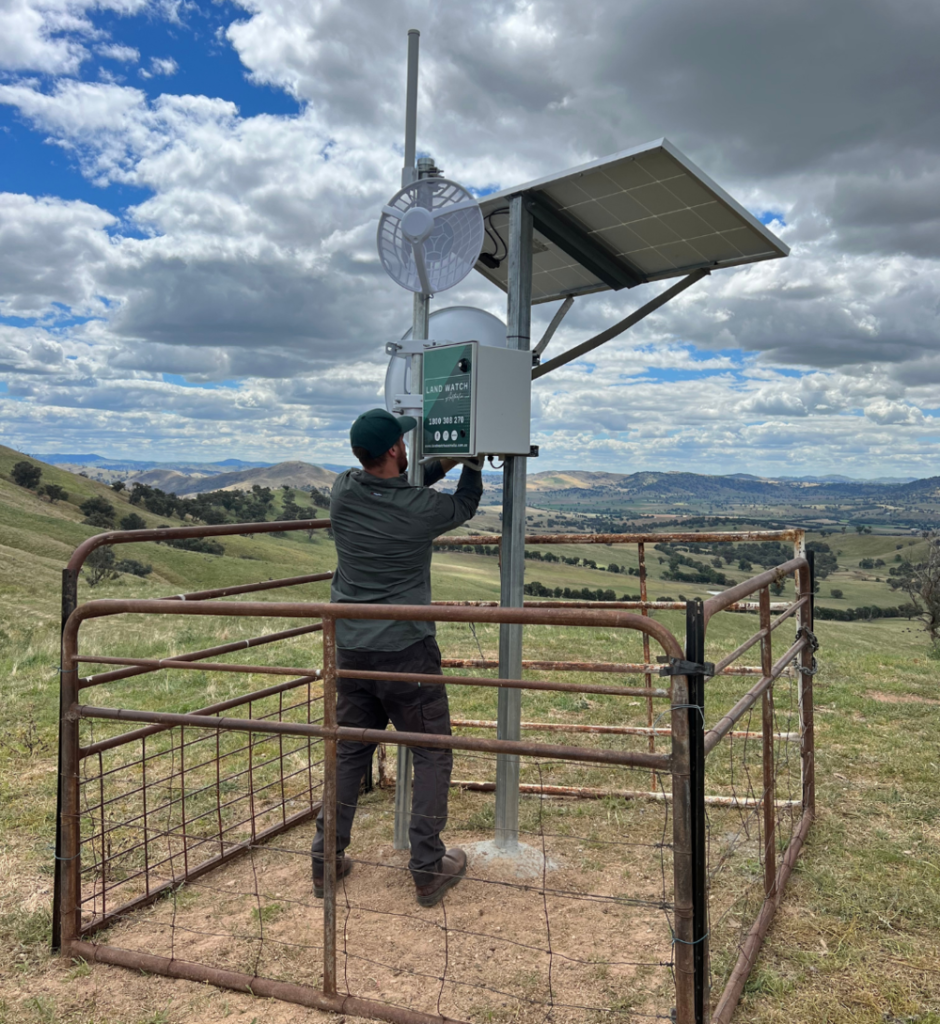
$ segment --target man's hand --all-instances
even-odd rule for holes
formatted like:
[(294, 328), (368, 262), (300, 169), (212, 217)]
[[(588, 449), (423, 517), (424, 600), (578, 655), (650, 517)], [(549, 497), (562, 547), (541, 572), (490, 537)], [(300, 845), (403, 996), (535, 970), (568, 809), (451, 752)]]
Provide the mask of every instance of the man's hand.
[[(481, 472), (484, 466), (485, 460), (485, 456), (481, 455), (473, 458), (461, 458), (453, 459), (443, 458), (439, 459), (440, 465), (442, 470), (445, 474), (459, 464), (464, 465), (476, 472)], [(429, 462), (433, 460), (429, 458), (421, 461), (425, 462)]]

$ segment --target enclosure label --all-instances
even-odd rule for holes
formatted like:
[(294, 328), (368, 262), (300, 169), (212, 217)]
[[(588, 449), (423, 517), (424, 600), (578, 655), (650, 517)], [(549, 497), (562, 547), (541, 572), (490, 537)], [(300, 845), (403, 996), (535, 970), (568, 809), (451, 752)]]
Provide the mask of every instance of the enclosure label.
[(425, 350), (423, 371), (424, 381), (423, 411), (424, 419), (424, 450), (426, 454), (471, 454), (471, 428), (474, 344), (464, 344)]

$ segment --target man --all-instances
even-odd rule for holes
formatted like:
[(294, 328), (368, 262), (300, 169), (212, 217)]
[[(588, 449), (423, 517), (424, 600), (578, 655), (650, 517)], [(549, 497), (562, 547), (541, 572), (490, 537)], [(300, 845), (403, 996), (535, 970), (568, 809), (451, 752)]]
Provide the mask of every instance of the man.
[[(380, 408), (359, 415), (350, 432), (351, 449), (364, 468), (340, 473), (332, 489), (330, 512), (338, 565), (332, 582), (331, 601), (384, 604), (425, 605), (431, 602), (430, 573), (433, 539), (473, 518), (483, 491), (480, 470), (465, 463), (455, 494), (442, 494), (429, 487), (457, 463), (434, 461), (426, 467), (423, 486), (412, 486), (403, 475), (409, 465), (403, 436), (417, 425), (410, 416), (396, 417)], [(446, 849), (439, 835), (447, 821), (447, 805), (453, 758), (450, 750), (414, 748), (414, 780), (410, 831), (411, 859), (409, 864), (420, 906), (432, 907), (466, 874), (467, 857), (461, 848)], [(337, 683), (337, 718), (340, 726), (385, 729), (391, 719), (397, 731), (451, 735), (448, 699), (444, 685), (340, 678)], [(342, 669), (442, 675), (434, 622), (338, 619), (336, 624), (337, 666)], [(344, 852), (349, 842), (361, 782), (376, 745), (341, 741), (337, 752), (337, 878), (347, 875), (353, 864)], [(315, 895), (323, 896), (324, 847), (322, 810), (312, 850)]]

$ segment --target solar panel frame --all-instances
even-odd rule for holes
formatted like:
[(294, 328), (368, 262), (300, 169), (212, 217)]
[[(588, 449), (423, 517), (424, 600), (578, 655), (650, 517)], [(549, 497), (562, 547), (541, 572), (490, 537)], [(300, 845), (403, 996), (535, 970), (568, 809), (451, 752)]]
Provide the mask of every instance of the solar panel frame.
[[(508, 198), (527, 194), (550, 207), (584, 237), (586, 246), (600, 247), (606, 257), (622, 266), (625, 277), (643, 283), (683, 276), (699, 268), (719, 269), (788, 256), (789, 247), (664, 138), (484, 197), (479, 202), (488, 227), (506, 240), (508, 229)], [(586, 256), (583, 263), (540, 231), (535, 221), (532, 303), (609, 290), (611, 286), (591, 271), (592, 261)], [(475, 269), (504, 292), (507, 288), (508, 260), (503, 259), (498, 269), (476, 262)]]

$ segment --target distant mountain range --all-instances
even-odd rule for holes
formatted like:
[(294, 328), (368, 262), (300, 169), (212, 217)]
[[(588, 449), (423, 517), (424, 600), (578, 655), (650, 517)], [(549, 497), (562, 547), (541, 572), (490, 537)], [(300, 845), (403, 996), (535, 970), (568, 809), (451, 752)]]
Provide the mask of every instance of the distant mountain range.
[[(37, 453), (33, 457), (58, 466), (73, 468), (106, 470), (114, 472), (140, 473), (151, 470), (175, 471), (186, 474), (210, 475), (257, 468), (265, 468), (285, 463), (256, 462), (232, 458), (209, 463), (149, 461), (108, 458), (97, 454)], [(745, 473), (724, 474), (716, 479), (788, 483), (833, 483), (891, 485), (911, 483), (919, 479), (911, 476), (882, 477), (863, 480), (836, 474), (821, 476), (787, 476), (771, 477)], [(553, 476), (579, 478), (585, 477), (627, 479), (625, 474), (589, 473), (582, 471), (548, 471), (531, 475), (529, 479)], [(343, 472), (353, 464), (336, 464), (323, 462), (320, 466), (335, 473)], [(683, 475), (682, 471), (671, 471), (654, 475), (667, 477)], [(650, 474), (632, 474), (631, 477)], [(485, 473), (485, 477), (497, 474)], [(290, 464), (300, 465), (299, 461)]]
[(823, 479), (765, 478), (744, 474), (712, 476), (681, 472), (641, 472), (632, 474), (596, 473), (582, 471), (548, 472), (529, 475), (527, 486), (529, 493), (551, 502), (590, 497), (594, 501), (631, 501), (640, 500), (669, 501), (710, 500), (734, 502), (753, 501), (771, 505), (786, 503), (801, 505), (852, 499), (872, 498), (881, 502), (895, 500), (906, 504), (920, 499), (933, 501), (940, 498), (940, 476), (922, 480), (914, 479), (902, 483), (846, 480), (827, 481)]
[(265, 467), (273, 464), (266, 462), (251, 462), (233, 458), (210, 463), (143, 461), (120, 459), (111, 459), (95, 454), (82, 454), (52, 453), (50, 454), (35, 454), (35, 458), (59, 466), (77, 466), (83, 468), (94, 468), (116, 471), (139, 472), (154, 469), (190, 470), (197, 472), (226, 472), (234, 470)]
[[(626, 474), (577, 471), (540, 471), (529, 475), (527, 485), (530, 503), (555, 507), (612, 508), (631, 502), (682, 505), (702, 501), (725, 506), (756, 504), (780, 508), (815, 507), (872, 501), (878, 505), (894, 505), (908, 509), (918, 505), (940, 503), (940, 476), (927, 479), (895, 478), (861, 481), (841, 476), (771, 478), (742, 473), (717, 476), (680, 472), (643, 472)], [(132, 485), (135, 481), (183, 496), (214, 490), (249, 490), (252, 486), (330, 489), (337, 473), (349, 467), (336, 464), (318, 466), (298, 460), (273, 464), (230, 459), (214, 463), (165, 463), (110, 459), (97, 455), (55, 453), (35, 457), (109, 483), (119, 478)], [(501, 499), (502, 473), (484, 473), (485, 503), (492, 504)], [(442, 485), (450, 491), (456, 483), (456, 472)]]

